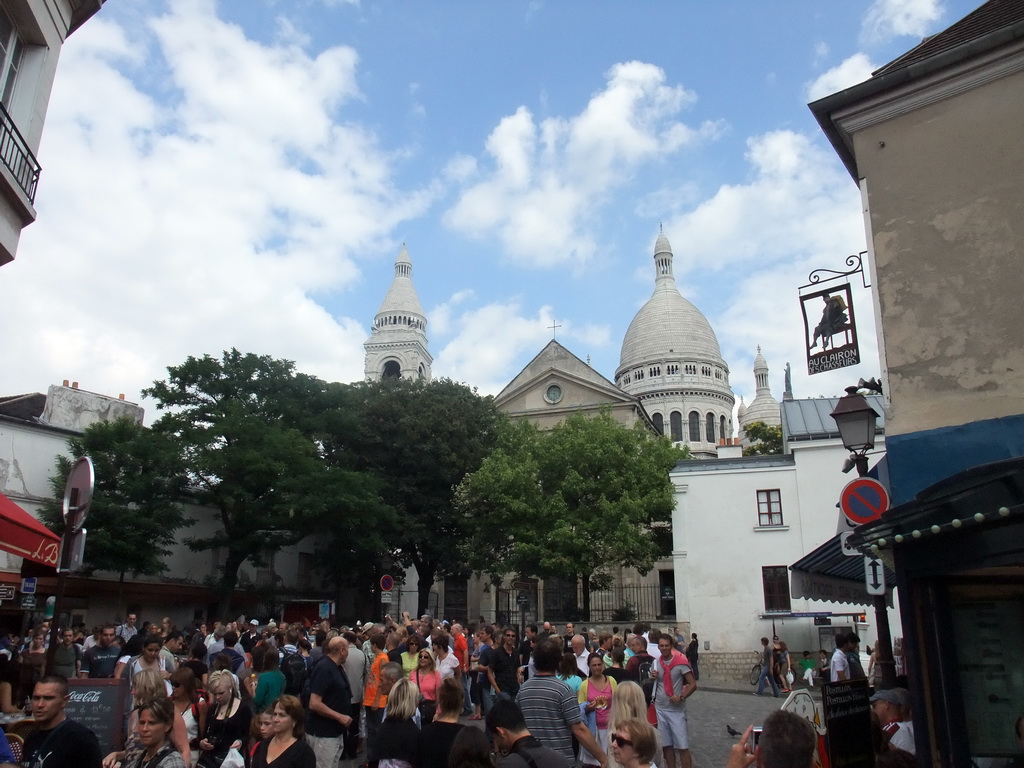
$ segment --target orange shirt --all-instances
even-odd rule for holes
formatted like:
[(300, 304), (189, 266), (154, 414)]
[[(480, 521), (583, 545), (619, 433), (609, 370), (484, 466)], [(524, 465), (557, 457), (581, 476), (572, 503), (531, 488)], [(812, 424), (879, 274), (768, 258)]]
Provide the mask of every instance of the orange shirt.
[(382, 666), (389, 661), (387, 651), (380, 651), (374, 659), (371, 669), (366, 682), (363, 705), (372, 708), (383, 708), (386, 704), (388, 695), (384, 694), (377, 695), (380, 682)]
[(460, 669), (465, 672), (468, 671), (468, 644), (464, 635), (460, 633), (455, 638), (454, 653), (459, 662)]

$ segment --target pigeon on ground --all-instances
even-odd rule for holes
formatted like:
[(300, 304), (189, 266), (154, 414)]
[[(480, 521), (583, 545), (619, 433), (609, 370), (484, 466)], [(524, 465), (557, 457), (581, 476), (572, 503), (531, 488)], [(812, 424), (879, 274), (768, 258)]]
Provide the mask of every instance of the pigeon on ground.
[(733, 737), (738, 737), (742, 735), (742, 733), (733, 728), (728, 724), (726, 724), (726, 729), (729, 735)]

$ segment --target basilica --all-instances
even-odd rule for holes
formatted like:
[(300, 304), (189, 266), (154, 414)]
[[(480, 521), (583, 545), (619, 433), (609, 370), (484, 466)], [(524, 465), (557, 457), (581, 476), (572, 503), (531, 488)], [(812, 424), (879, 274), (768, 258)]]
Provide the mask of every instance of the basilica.
[[(741, 402), (738, 412), (730, 381), (730, 371), (710, 322), (695, 304), (680, 293), (673, 271), (673, 251), (663, 230), (654, 243), (654, 288), (650, 299), (642, 306), (629, 325), (622, 342), (619, 365), (611, 382), (554, 339), (496, 396), (497, 407), (514, 418), (527, 418), (544, 428), (551, 428), (570, 412), (608, 409), (627, 426), (639, 420), (678, 444), (687, 446), (694, 458), (716, 458), (719, 444), (731, 443), (734, 435), (745, 441), (744, 426), (757, 420), (776, 427), (781, 424), (779, 403), (770, 393), (767, 364), (759, 346), (754, 363), (756, 394), (749, 407)], [(368, 381), (389, 376), (430, 379), (432, 359), (427, 348), (427, 323), (412, 280), (412, 264), (405, 244), (395, 263), (395, 276), (374, 319), (370, 337), (365, 343), (365, 373)]]

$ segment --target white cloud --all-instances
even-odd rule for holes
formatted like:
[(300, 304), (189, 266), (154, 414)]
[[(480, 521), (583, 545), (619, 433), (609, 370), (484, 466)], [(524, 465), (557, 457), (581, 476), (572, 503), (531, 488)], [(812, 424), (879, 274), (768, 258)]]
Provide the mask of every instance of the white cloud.
[(877, 67), (865, 53), (858, 52), (846, 59), (838, 65), (821, 74), (807, 86), (805, 98), (809, 101), (813, 101), (842, 90), (869, 79), (872, 73)]
[(541, 350), (551, 337), (551, 325), (555, 322), (552, 307), (543, 305), (532, 317), (524, 315), (520, 302), (514, 300), (470, 309), (454, 320), (453, 326), (458, 335), (446, 344), (436, 356), (433, 371), (435, 377), (444, 376), (476, 386), (482, 394), (497, 394), (519, 372), (523, 354), (531, 357)]
[[(394, 155), (379, 146), (375, 136), (342, 118), (345, 104), (361, 97), (356, 83), (357, 54), (342, 46), (311, 55), (291, 43), (263, 45), (246, 38), (240, 28), (217, 19), (210, 2), (183, 0), (149, 24), (153, 37), (132, 40), (114, 23), (97, 17), (72, 37), (62, 54), (40, 153), (45, 169), (37, 202), (41, 223), (25, 231), (16, 263), (6, 266), (0, 286), (0, 311), (10, 328), (31, 324), (33, 333), (13, 334), (5, 351), (20, 364), (6, 373), (5, 390), (36, 390), (63, 378), (75, 378), (91, 390), (132, 395), (190, 354), (215, 353), (230, 347), (297, 360), (300, 369), (343, 382), (362, 378), (364, 329), (355, 319), (331, 316), (313, 296), (348, 289), (358, 275), (352, 254), (377, 249), (396, 223), (422, 214), (436, 190), (397, 190), (391, 182)], [(134, 82), (159, 81), (163, 105)]]
[(882, 41), (901, 36), (924, 37), (945, 12), (941, 0), (876, 0), (865, 14), (862, 29), (862, 38), (868, 41)]
[(815, 144), (806, 135), (781, 129), (748, 139), (747, 159), (751, 167), (751, 177), (747, 183), (724, 185), (711, 197), (692, 210), (664, 224), (676, 253), (677, 272), (698, 268), (705, 271), (762, 267), (767, 264), (789, 264), (810, 254), (821, 260), (837, 260), (864, 248), (864, 234), (858, 189), (830, 152)]
[(473, 289), (464, 289), (452, 294), (447, 301), (435, 307), (427, 313), (429, 336), (445, 336), (452, 332), (454, 314), (457, 307), (475, 296)]
[(612, 191), (627, 181), (642, 164), (663, 158), (700, 139), (715, 136), (722, 126), (711, 122), (694, 129), (674, 119), (696, 97), (680, 86), (666, 86), (664, 71), (653, 65), (635, 61), (614, 65), (607, 74), (606, 88), (593, 96), (581, 113), (570, 118), (551, 117), (537, 123), (526, 106), (501, 120), (485, 143), (492, 164), (473, 185), (463, 190), (456, 204), (445, 215), (445, 224), (457, 231), (478, 238), (497, 237), (511, 258), (528, 265), (548, 267), (564, 263), (585, 264), (597, 251), (597, 244), (588, 231)]

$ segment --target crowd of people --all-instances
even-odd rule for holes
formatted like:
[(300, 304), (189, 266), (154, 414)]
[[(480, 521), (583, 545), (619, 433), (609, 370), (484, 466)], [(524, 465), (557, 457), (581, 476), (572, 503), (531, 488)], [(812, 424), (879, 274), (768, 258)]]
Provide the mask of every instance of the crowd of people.
[[(622, 768), (691, 768), (686, 702), (697, 690), (699, 640), (637, 624), (629, 632), (589, 633), (568, 622), (561, 633), (549, 624), (526, 626), (522, 638), (515, 629), (482, 622), (470, 627), (422, 618), (334, 628), (328, 623), (262, 624), (256, 619), (193, 626), (183, 633), (168, 620), (139, 626), (134, 613), (121, 624), (95, 627), (90, 634), (61, 631), (51, 674), (45, 671), (50, 627), (42, 624), (24, 639), (10, 636), (0, 643), (0, 705), (7, 714), (29, 709), (36, 729), (25, 741), (21, 765), (42, 768), (337, 768), (343, 759), (365, 768), (490, 768), (497, 753), (501, 768), (564, 768), (576, 765)], [(65, 717), (69, 678), (125, 678), (132, 694), (123, 748), (103, 756), (95, 733)], [(758, 747), (749, 742), (749, 730), (729, 755), (729, 766), (811, 765), (817, 739), (806, 720), (778, 712), (766, 720)], [(913, 756), (914, 742), (908, 692), (900, 688), (876, 691), (871, 699), (880, 764), (899, 765), (900, 755)], [(834, 682), (865, 676), (859, 661), (858, 636), (842, 636), (835, 652), (802, 668)], [(760, 694), (770, 682), (776, 695), (801, 677), (787, 675), (788, 652), (784, 643), (762, 637)], [(0, 768), (9, 757), (0, 735)], [(465, 720), (483, 720), (484, 728), (467, 727)]]
[[(94, 627), (92, 632), (62, 630), (51, 674), (45, 672), (50, 626), (44, 622), (24, 639), (10, 635), (0, 643), (0, 704), (6, 714), (29, 710), (36, 728), (24, 743), (24, 766), (107, 768), (264, 768), (336, 768), (344, 758), (377, 768), (448, 768), (455, 754), (468, 764), (482, 755), (472, 740), (484, 735), (483, 764), (490, 765), (494, 751), (545, 765), (650, 765), (649, 745), (656, 745), (659, 766), (690, 768), (685, 702), (696, 690), (696, 642), (638, 624), (632, 633), (577, 633), (571, 621), (560, 635), (548, 624), (527, 626), (521, 638), (514, 629), (481, 622), (470, 627), (422, 618), (338, 628), (246, 620), (193, 626), (182, 632), (169, 620), (140, 624), (134, 612), (121, 623)], [(71, 678), (122, 678), (129, 682), (132, 706), (126, 716), (124, 747), (103, 756), (94, 733), (63, 716)], [(459, 719), (485, 720), (486, 729), (468, 728)]]

